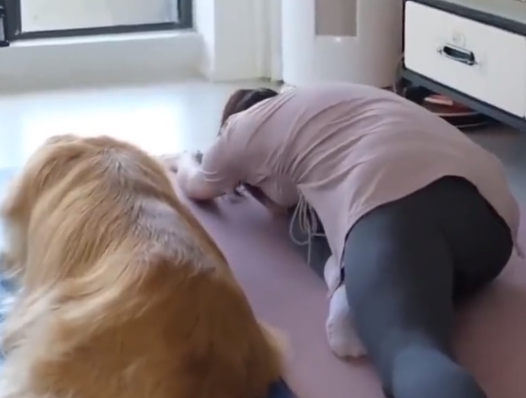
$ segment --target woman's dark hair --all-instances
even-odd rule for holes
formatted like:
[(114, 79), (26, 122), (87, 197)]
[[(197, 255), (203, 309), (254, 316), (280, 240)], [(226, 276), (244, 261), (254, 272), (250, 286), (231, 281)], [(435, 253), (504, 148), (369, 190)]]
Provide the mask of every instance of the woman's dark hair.
[(256, 104), (264, 100), (277, 96), (278, 92), (268, 88), (259, 88), (257, 89), (240, 89), (234, 92), (229, 98), (223, 110), (221, 121), (221, 127), (231, 115), (244, 111)]
[[(223, 126), (227, 119), (234, 114), (244, 111), (264, 100), (277, 96), (278, 92), (268, 88), (259, 88), (257, 89), (240, 89), (234, 92), (229, 98), (223, 110), (221, 121), (221, 126)], [(255, 198), (261, 201), (265, 196), (260, 189), (249, 184), (243, 183), (233, 191), (234, 195), (237, 196), (242, 196), (242, 190), (247, 192)]]

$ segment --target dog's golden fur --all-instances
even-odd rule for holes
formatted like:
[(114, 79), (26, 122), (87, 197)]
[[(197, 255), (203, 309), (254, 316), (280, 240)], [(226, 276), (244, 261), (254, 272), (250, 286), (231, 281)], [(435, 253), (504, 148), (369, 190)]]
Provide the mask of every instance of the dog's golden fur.
[(32, 157), (10, 191), (2, 209), (8, 237), (5, 259), (22, 290), (3, 328), (6, 357), (1, 376), (0, 397), (25, 398), (263, 398), (271, 381), (277, 380), (282, 372), (281, 352), (273, 334), (257, 321), (245, 295), (236, 281), (224, 257), (212, 239), (176, 196), (166, 171), (160, 162), (132, 145), (106, 137), (87, 138), (65, 135), (51, 138)]

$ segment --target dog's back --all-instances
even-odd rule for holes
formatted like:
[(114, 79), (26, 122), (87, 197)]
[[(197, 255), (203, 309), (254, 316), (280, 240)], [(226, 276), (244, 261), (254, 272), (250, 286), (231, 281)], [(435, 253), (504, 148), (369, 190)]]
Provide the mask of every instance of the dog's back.
[(24, 290), (5, 325), (5, 346), (8, 352), (2, 377), (10, 384), (10, 397), (145, 398), (263, 398), (270, 383), (280, 376), (282, 369), (280, 350), (274, 336), (257, 322), (246, 297), (235, 280), (224, 257), (210, 237), (191, 214), (178, 200), (163, 168), (157, 161), (133, 146), (105, 137), (84, 139), (68, 136), (46, 145), (31, 160), (5, 203), (4, 213), (10, 238), (7, 255)]

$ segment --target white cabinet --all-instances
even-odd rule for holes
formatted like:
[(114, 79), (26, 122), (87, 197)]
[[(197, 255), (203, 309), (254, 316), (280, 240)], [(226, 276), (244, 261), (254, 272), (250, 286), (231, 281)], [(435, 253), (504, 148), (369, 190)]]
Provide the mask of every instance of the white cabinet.
[(409, 0), (406, 4), (405, 29), (405, 65), (407, 69), (481, 101), (520, 117), (526, 117), (526, 37), (512, 33)]

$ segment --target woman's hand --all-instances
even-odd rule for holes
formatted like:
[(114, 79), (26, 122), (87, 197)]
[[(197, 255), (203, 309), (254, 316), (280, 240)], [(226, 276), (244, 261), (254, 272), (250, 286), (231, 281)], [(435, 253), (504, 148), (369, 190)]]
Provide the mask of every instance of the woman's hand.
[(201, 163), (203, 155), (200, 151), (184, 151), (177, 154), (171, 155), (163, 155), (160, 157), (161, 163), (171, 171), (177, 173), (181, 168), (188, 167), (198, 167)]
[(213, 199), (221, 194), (217, 189), (206, 180), (201, 169), (201, 163), (204, 155), (199, 151), (184, 151), (177, 154), (171, 155), (164, 155), (160, 157), (160, 161), (169, 172), (175, 173), (174, 181), (179, 187), (183, 193), (191, 199), (198, 201), (207, 201)]

